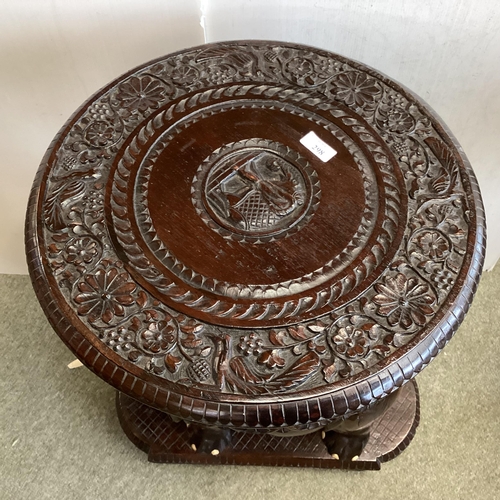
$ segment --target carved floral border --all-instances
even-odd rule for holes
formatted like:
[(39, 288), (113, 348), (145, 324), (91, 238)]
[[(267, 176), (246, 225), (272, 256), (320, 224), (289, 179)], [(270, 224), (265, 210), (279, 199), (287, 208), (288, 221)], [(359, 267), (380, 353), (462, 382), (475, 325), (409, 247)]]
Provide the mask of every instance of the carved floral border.
[[(332, 391), (335, 383), (373, 367), (415, 338), (438, 312), (456, 285), (466, 255), (471, 209), (468, 188), (454, 151), (444, 142), (421, 107), (381, 79), (335, 56), (311, 49), (280, 45), (231, 44), (187, 51), (156, 62), (128, 76), (90, 104), (64, 138), (46, 184), (43, 207), (44, 247), (52, 274), (57, 280), (64, 300), (99, 337), (104, 344), (129, 361), (162, 378), (184, 385), (222, 392), (258, 395), (297, 391), (320, 387)], [(409, 193), (408, 226), (396, 258), (377, 282), (352, 302), (319, 319), (280, 329), (228, 331), (197, 322), (164, 307), (133, 282), (112, 250), (104, 219), (102, 189), (109, 163), (131, 132), (152, 112), (184, 94), (223, 83), (248, 81), (286, 83), (313, 90), (344, 104), (371, 124), (392, 150), (403, 172)]]

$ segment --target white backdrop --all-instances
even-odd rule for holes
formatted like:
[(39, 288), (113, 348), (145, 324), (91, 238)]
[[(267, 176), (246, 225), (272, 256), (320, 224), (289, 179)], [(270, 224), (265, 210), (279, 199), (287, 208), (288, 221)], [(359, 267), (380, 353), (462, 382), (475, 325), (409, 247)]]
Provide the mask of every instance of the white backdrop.
[(248, 0), (236, 3), (232, 0), (206, 0), (202, 3), (205, 14), (207, 41), (256, 38), (292, 41), (321, 47), (354, 59), (373, 67), (402, 83), (426, 100), (444, 120), (462, 145), (477, 175), (486, 209), (488, 232), (486, 267), (491, 268), (500, 256), (500, 3), (496, 0)]
[(0, 176), (0, 273), (25, 273), (23, 238), (23, 220), (30, 186), (39, 162), (55, 133), (75, 109), (97, 89), (127, 70), (160, 55), (207, 41), (238, 39), (260, 39), (283, 40), (318, 46), (352, 58), (374, 67), (406, 85), (426, 100), (442, 117), (460, 141), (477, 174), (485, 202), (488, 226), (487, 267), (492, 267), (500, 255), (500, 4), (494, 0), (182, 0), (71, 0), (0, 0)]
[(0, 0), (0, 179), (0, 273), (27, 273), (24, 252), (24, 218), (30, 188), (39, 164), (53, 137), (71, 114), (93, 93), (113, 79), (132, 68), (149, 60), (179, 49), (204, 43), (203, 31), (200, 25), (200, 6), (197, 0), (6, 0)]

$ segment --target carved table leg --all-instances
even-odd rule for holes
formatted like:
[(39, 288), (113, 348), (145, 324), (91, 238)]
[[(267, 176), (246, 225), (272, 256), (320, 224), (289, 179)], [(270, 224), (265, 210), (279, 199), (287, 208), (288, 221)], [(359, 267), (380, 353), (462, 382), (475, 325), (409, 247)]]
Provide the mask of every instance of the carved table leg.
[(232, 432), (230, 429), (226, 429), (209, 427), (203, 427), (193, 426), (195, 433), (192, 437), (191, 448), (195, 451), (202, 453), (209, 453), (214, 456), (217, 456), (227, 448), (231, 446), (232, 436)]
[[(175, 421), (167, 414), (147, 406), (121, 393), (117, 393), (117, 411), (121, 426), (128, 437), (136, 446), (147, 453), (149, 461), (163, 463), (188, 463), (303, 466), (308, 467), (355, 469), (380, 469), (381, 463), (397, 456), (404, 450), (414, 436), (419, 419), (419, 403), (416, 383), (412, 381), (388, 398), (386, 402), (349, 419), (330, 424), (324, 429), (301, 435), (267, 434), (220, 429), (187, 424), (183, 421)], [(357, 461), (351, 459), (359, 454)]]
[(322, 433), (322, 437), (329, 453), (332, 457), (343, 461), (348, 460), (357, 461), (369, 440), (372, 424), (383, 415), (399, 396), (399, 391), (396, 391), (382, 400), (378, 401), (375, 405), (365, 411), (353, 416), (339, 422), (333, 422), (326, 427)]

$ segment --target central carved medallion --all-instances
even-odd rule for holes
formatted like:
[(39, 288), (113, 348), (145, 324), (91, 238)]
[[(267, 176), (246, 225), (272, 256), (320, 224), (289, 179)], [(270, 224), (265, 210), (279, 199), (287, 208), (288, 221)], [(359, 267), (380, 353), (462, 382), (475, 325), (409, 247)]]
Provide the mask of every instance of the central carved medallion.
[(192, 201), (199, 214), (210, 227), (224, 236), (242, 241), (261, 242), (287, 236), (291, 231), (299, 229), (299, 225), (312, 216), (319, 200), (320, 190), (316, 173), (305, 159), (294, 151), (278, 143), (261, 139), (252, 139), (229, 144), (218, 149), (202, 163), (193, 181), (192, 194)]
[[(299, 106), (287, 101), (295, 98), (295, 94), (267, 102), (243, 95), (227, 102), (215, 93), (213, 102), (204, 95), (189, 97), (190, 107), (181, 99), (172, 112), (163, 111), (141, 129), (127, 147), (113, 174), (112, 226), (133, 277), (161, 301), (177, 311), (220, 326), (251, 328), (257, 323), (270, 327), (293, 324), (297, 317), (317, 317), (353, 297), (362, 284), (373, 282), (383, 270), (388, 254), (393, 254), (401, 237), (399, 220), (405, 214), (402, 177), (382, 144), (359, 119), (338, 121), (328, 105), (324, 110), (304, 102)], [(308, 130), (322, 136), (338, 153), (334, 160), (324, 163), (299, 141)], [(267, 128), (271, 116), (292, 121), (293, 129)], [(250, 135), (257, 130), (265, 131), (267, 138)], [(212, 132), (202, 139), (196, 139), (208, 127)], [(357, 134), (368, 140), (353, 139)]]

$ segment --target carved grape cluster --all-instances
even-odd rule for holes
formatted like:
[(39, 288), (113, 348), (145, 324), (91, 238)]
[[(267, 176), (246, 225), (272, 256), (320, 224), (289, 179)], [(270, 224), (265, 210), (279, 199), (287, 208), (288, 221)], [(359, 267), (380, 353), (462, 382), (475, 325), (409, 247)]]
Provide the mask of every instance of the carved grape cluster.
[[(259, 395), (276, 393), (334, 383), (370, 367), (410, 341), (417, 332), (422, 331), (446, 299), (463, 264), (468, 235), (467, 200), (462, 197), (461, 171), (452, 149), (442, 141), (428, 118), (400, 92), (375, 76), (341, 60), (303, 48), (239, 45), (230, 47), (201, 49), (170, 57), (124, 78), (117, 86), (95, 100), (65, 135), (47, 182), (43, 213), (49, 265), (69, 306), (97, 333), (102, 342), (126, 359), (160, 377), (186, 384), (198, 384), (221, 391)], [(132, 278), (113, 252), (113, 244), (105, 230), (103, 193), (114, 156), (141, 121), (145, 122), (144, 137), (158, 122), (147, 121), (154, 111), (163, 117), (195, 102), (189, 92), (199, 89), (196, 99), (227, 98), (216, 86), (234, 83), (232, 94), (245, 91), (254, 96), (278, 95), (282, 100), (314, 99), (311, 89), (332, 99), (336, 106), (330, 112), (339, 113), (347, 108), (364, 119), (352, 125), (365, 139), (367, 147), (377, 148), (381, 164), (391, 162), (370, 138), (370, 124), (395, 154), (406, 183), (408, 198), (408, 225), (397, 259), (371, 287), (350, 303), (320, 319), (281, 328), (240, 332), (195, 321), (162, 306)], [(396, 234), (390, 222), (398, 220), (397, 195), (387, 196), (387, 233)], [(353, 118), (345, 112), (342, 116), (346, 127)], [(350, 285), (346, 280), (339, 289), (339, 294)], [(210, 95), (200, 92), (210, 84)]]

